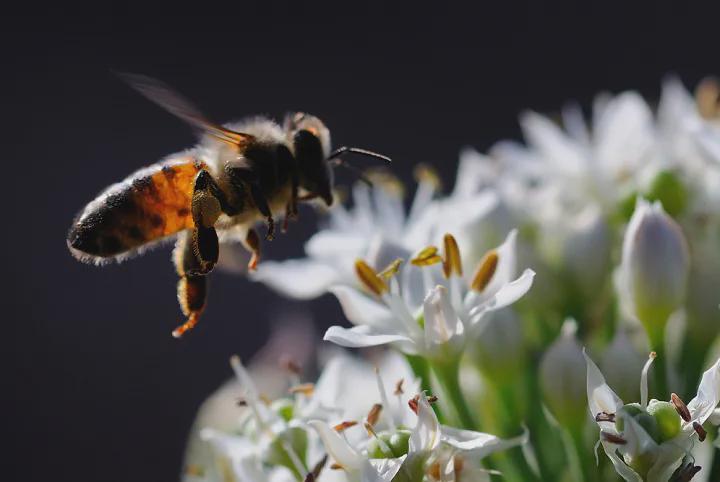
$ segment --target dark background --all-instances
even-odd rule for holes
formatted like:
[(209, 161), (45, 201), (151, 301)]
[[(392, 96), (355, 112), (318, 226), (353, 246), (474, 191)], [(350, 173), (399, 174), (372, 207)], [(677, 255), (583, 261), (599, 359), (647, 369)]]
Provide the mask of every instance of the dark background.
[[(707, 73), (719, 73), (717, 16), (704, 5), (659, 3), (637, 11), (600, 2), (582, 11), (574, 5), (516, 4), (460, 11), (440, 3), (399, 7), (366, 4), (361, 8), (321, 8), (317, 3), (295, 2), (290, 4), (225, 6), (198, 3), (185, 12), (176, 3), (166, 9), (105, 4), (75, 9), (29, 4), (19, 13), (4, 12), (2, 23), (2, 92), (10, 95), (2, 103), (3, 133), (4, 269), (2, 355), (9, 358), (3, 365), (3, 437), (11, 446), (0, 477), (24, 481), (176, 481), (188, 429), (200, 402), (229, 375), (228, 356), (235, 352), (247, 358), (264, 343), (270, 322), (286, 312), (310, 312), (324, 325), (339, 321), (341, 313), (331, 297), (305, 304), (283, 300), (262, 286), (222, 273), (213, 273), (209, 307), (198, 329), (179, 342), (169, 332), (181, 319), (175, 298), (175, 277), (167, 249), (155, 250), (141, 259), (101, 269), (78, 263), (67, 252), (64, 236), (76, 212), (106, 185), (195, 141), (191, 130), (126, 87), (111, 74), (111, 69), (142, 73), (163, 79), (196, 101), (212, 117), (222, 121), (260, 112), (280, 117), (285, 110), (302, 109), (320, 116), (331, 127), (335, 143), (364, 146), (392, 156), (396, 173), (408, 181), (414, 163), (433, 162), (450, 186), (461, 145), (486, 149), (499, 138), (519, 137), (516, 116), (524, 107), (551, 112), (572, 98), (587, 107), (596, 91), (634, 88), (655, 99), (663, 75), (674, 71), (690, 86)], [(297, 256), (314, 228), (311, 213), (305, 211), (305, 223), (268, 246), (270, 257)]]

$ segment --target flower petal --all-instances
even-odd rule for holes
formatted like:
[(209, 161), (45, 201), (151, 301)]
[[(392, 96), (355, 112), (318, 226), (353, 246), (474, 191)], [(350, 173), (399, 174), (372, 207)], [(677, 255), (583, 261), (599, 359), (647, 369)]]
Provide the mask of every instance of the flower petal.
[(532, 286), (535, 274), (532, 269), (526, 269), (520, 277), (500, 288), (495, 295), (486, 301), (474, 307), (470, 311), (470, 315), (473, 319), (472, 324), (477, 324), (480, 318), (486, 313), (504, 308), (514, 303), (527, 293)]
[(370, 326), (381, 327), (388, 326), (393, 316), (391, 312), (385, 306), (374, 299), (367, 296), (358, 290), (348, 286), (340, 285), (336, 285), (329, 288), (330, 292), (335, 295), (340, 303), (346, 317), (352, 324), (360, 326), (365, 325)]
[(604, 442), (602, 445), (606, 454), (610, 459), (617, 473), (627, 482), (644, 482), (641, 476), (621, 460), (615, 452), (615, 449), (613, 445)]
[(363, 457), (358, 454), (341, 436), (326, 423), (318, 420), (311, 420), (307, 424), (316, 431), (321, 439), (329, 455), (339, 464), (349, 470), (361, 470), (363, 462)]
[(528, 433), (509, 439), (503, 439), (491, 434), (442, 426), (442, 441), (455, 448), (465, 451), (472, 451), (473, 458), (478, 459), (482, 458), (494, 452), (504, 450), (528, 442)]
[(397, 342), (414, 344), (411, 339), (403, 335), (382, 333), (375, 331), (372, 327), (366, 326), (357, 326), (349, 329), (338, 326), (332, 326), (326, 332), (323, 339), (339, 345), (350, 348), (356, 348), (372, 346), (378, 346)]
[(418, 404), (417, 423), (411, 434), (409, 442), (409, 454), (417, 454), (422, 452), (434, 450), (440, 442), (441, 436), (440, 424), (434, 411), (428, 402), (424, 393), (420, 393)]
[(623, 405), (623, 402), (607, 384), (604, 377), (598, 367), (589, 357), (585, 351), (582, 351), (586, 361), (587, 371), (587, 393), (588, 401), (591, 417), (594, 419), (597, 414), (602, 412), (615, 414)]
[(256, 272), (249, 275), (252, 280), (261, 282), (284, 295), (299, 299), (312, 299), (324, 294), (331, 285), (338, 282), (339, 272), (327, 264), (309, 259), (288, 260), (280, 262), (268, 261), (260, 263)]
[(698, 390), (698, 395), (687, 404), (690, 411), (692, 420), (702, 424), (710, 417), (720, 402), (720, 359), (718, 359), (713, 366), (704, 372)]
[(366, 461), (363, 467), (362, 482), (389, 482), (393, 479), (400, 469), (407, 456), (406, 455), (398, 458), (374, 459)]
[(436, 286), (426, 297), (424, 303), (424, 318), (425, 338), (426, 344), (429, 349), (435, 346), (446, 344), (457, 334), (463, 330), (462, 322), (453, 308), (446, 288), (442, 286)]

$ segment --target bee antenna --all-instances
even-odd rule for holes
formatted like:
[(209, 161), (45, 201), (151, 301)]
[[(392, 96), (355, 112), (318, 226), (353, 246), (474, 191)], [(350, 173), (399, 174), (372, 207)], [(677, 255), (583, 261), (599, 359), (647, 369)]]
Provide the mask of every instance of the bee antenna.
[(392, 162), (390, 158), (381, 154), (375, 152), (360, 148), (354, 147), (343, 146), (330, 153), (327, 159), (329, 161), (337, 158), (342, 155), (346, 153), (352, 153), (366, 156), (375, 158), (390, 163)]
[(345, 168), (350, 172), (354, 174), (358, 179), (367, 185), (372, 188), (373, 184), (370, 179), (366, 177), (360, 169), (356, 167), (344, 160), (339, 158), (333, 158), (329, 158), (331, 165)]

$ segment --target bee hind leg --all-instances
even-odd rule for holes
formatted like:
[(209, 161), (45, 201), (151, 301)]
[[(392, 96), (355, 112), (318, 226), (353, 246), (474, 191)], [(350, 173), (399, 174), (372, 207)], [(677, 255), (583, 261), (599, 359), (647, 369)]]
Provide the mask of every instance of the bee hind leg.
[(194, 274), (199, 267), (199, 262), (194, 252), (193, 245), (194, 232), (184, 231), (178, 239), (173, 254), (173, 260), (178, 274), (180, 278), (177, 285), (177, 296), (183, 314), (187, 317), (186, 321), (175, 329), (171, 334), (176, 338), (180, 338), (188, 331), (195, 327), (205, 307), (207, 294), (207, 276), (200, 274)]
[(266, 239), (271, 241), (274, 237), (275, 231), (275, 223), (268, 201), (259, 184), (255, 173), (250, 169), (243, 167), (228, 167), (227, 171), (235, 186), (246, 185), (249, 187), (249, 194), (258, 210), (266, 219), (267, 228)]
[(192, 268), (191, 272), (200, 275), (209, 273), (217, 262), (219, 254), (219, 241), (214, 225), (227, 203), (218, 187), (208, 171), (202, 170), (196, 175), (192, 199), (191, 209), (195, 228), (192, 233), (191, 245), (194, 255), (198, 262), (196, 266)]

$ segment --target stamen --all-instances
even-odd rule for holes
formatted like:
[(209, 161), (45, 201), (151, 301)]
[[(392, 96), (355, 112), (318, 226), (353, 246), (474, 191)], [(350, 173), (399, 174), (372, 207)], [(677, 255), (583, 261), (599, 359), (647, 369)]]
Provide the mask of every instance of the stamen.
[(408, 405), (413, 412), (417, 415), (419, 406), (418, 408), (419, 397), (417, 396), (407, 401)]
[(443, 260), (443, 271), (446, 278), (450, 278), (453, 273), (460, 277), (462, 276), (462, 267), (460, 253), (457, 242), (451, 234), (445, 234), (443, 241), (444, 241), (444, 253), (445, 257)]
[[(385, 389), (383, 381), (378, 368), (376, 367), (375, 369), (377, 386), (383, 406), (390, 406)], [(389, 411), (385, 411), (384, 413), (386, 421), (390, 430), (395, 431), (396, 427)]]
[(595, 421), (598, 422), (610, 422), (614, 423), (616, 420), (616, 415), (612, 413), (603, 412), (599, 412), (595, 417)]
[(436, 461), (430, 465), (427, 470), (427, 475), (431, 478), (435, 480), (440, 480), (440, 462)]
[(288, 388), (289, 393), (294, 394), (300, 393), (307, 396), (311, 396), (314, 391), (314, 383), (305, 383)]
[(404, 394), (403, 388), (404, 380), (402, 378), (396, 382), (394, 393), (396, 396)]
[(287, 439), (282, 439), (282, 445), (287, 454), (295, 468), (296, 471), (301, 474), (307, 472), (307, 468)]
[(644, 365), (641, 375), (641, 383), (640, 387), (641, 397), (641, 405), (643, 409), (647, 409), (648, 399), (648, 373), (651, 366), (656, 357), (656, 352), (652, 351), (649, 355), (648, 361)]
[(701, 116), (706, 119), (711, 119), (718, 116), (720, 107), (719, 103), (720, 99), (720, 85), (717, 79), (710, 77), (702, 80), (695, 90), (695, 98), (698, 110)]
[(603, 438), (607, 441), (614, 444), (623, 445), (627, 444), (627, 440), (617, 435), (607, 432), (601, 431), (600, 433), (602, 438)]
[(331, 470), (344, 470), (344, 467), (341, 465), (337, 463), (332, 463), (330, 467)]
[(417, 256), (411, 259), (411, 263), (416, 266), (422, 267), (423, 266), (430, 266), (439, 263), (443, 261), (441, 257), (438, 253), (438, 248), (434, 246), (429, 246), (420, 251)]
[(693, 423), (693, 428), (698, 435), (700, 443), (701, 442), (702, 442), (706, 439), (707, 433), (706, 431), (699, 422), (695, 421)]
[(368, 414), (366, 418), (366, 424), (370, 424), (370, 426), (374, 426), (379, 419), (383, 406), (380, 404), (374, 404)]
[(678, 413), (685, 422), (691, 422), (691, 415), (689, 409), (680, 397), (675, 393), (671, 393), (671, 402), (675, 408)]
[(695, 466), (694, 461), (678, 467), (672, 475), (669, 480), (671, 482), (690, 482), (697, 473), (701, 470), (701, 466)]
[(301, 375), (302, 371), (301, 367), (293, 359), (286, 357), (282, 357), (280, 361), (280, 366), (292, 374), (297, 376)]
[(370, 180), (372, 184), (380, 186), (390, 193), (400, 198), (404, 197), (405, 187), (401, 181), (386, 169), (382, 168), (373, 168), (375, 169), (370, 169), (365, 172), (365, 176)]
[(356, 274), (365, 287), (372, 292), (379, 296), (381, 296), (389, 290), (386, 283), (365, 261), (358, 259), (355, 264), (355, 268)]
[(454, 470), (456, 475), (456, 480), (459, 478), (460, 474), (464, 467), (464, 460), (461, 456), (455, 455), (453, 459), (454, 466)]
[(433, 186), (435, 189), (439, 189), (441, 186), (441, 182), (439, 177), (436, 171), (426, 164), (420, 164), (415, 167), (413, 174), (415, 179), (419, 183), (426, 182)]
[(244, 398), (241, 397), (236, 400), (236, 405), (241, 407), (245, 407), (248, 406), (248, 401)]
[(359, 423), (356, 421), (344, 421), (334, 426), (333, 429), (337, 432), (341, 433), (350, 428), (357, 425)]
[(313, 468), (305, 477), (304, 482), (314, 482), (318, 478), (328, 459), (328, 455), (326, 454)]
[(394, 276), (398, 273), (403, 261), (402, 259), (398, 258), (392, 262), (384, 269), (377, 275), (387, 282)]
[(498, 265), (499, 257), (496, 250), (492, 250), (485, 254), (485, 255), (481, 261), (473, 278), (471, 285), (471, 289), (479, 293), (483, 292), (493, 278)]

